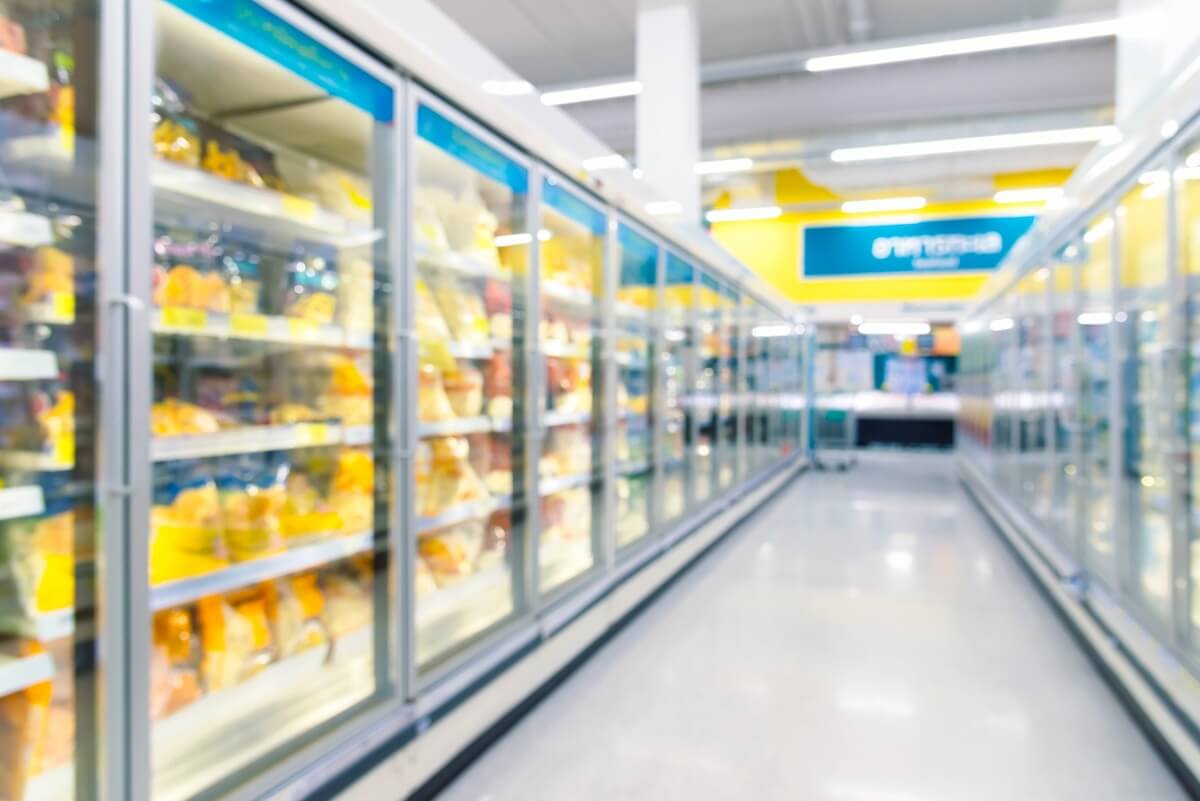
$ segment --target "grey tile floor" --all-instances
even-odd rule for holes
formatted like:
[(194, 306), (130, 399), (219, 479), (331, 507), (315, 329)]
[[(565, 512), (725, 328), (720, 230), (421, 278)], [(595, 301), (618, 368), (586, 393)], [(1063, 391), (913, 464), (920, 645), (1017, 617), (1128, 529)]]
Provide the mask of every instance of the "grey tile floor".
[(806, 474), (720, 545), (468, 769), (441, 797), (446, 801), (698, 801), (735, 799), (813, 801), (1169, 801), (1187, 797), (957, 482), (947, 456), (886, 456), (864, 459), (849, 475)]

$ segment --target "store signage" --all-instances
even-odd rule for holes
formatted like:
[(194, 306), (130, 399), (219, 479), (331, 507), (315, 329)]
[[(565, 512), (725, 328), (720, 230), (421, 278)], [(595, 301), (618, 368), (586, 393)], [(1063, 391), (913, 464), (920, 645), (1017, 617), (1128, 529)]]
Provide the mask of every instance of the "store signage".
[(603, 213), (563, 187), (557, 180), (546, 178), (543, 182), (543, 203), (561, 214), (585, 227), (594, 234), (603, 235), (606, 228), (606, 218)]
[(808, 227), (803, 230), (801, 273), (805, 277), (836, 277), (877, 274), (962, 272), (993, 270), (999, 266), (1013, 246), (1033, 226), (1036, 216), (1000, 216), (939, 219), (904, 223)]
[(528, 172), (524, 167), (469, 132), (460, 127), (427, 105), (420, 104), (417, 113), (417, 131), (419, 136), (487, 177), (504, 185), (517, 194), (526, 194), (528, 190)]
[(392, 87), (353, 63), (313, 37), (250, 0), (168, 0), (176, 7), (328, 92), (364, 110), (381, 122), (392, 122), (394, 117), (394, 99)]
[(618, 240), (621, 251), (621, 286), (656, 286), (657, 280), (658, 248), (653, 241), (639, 234), (628, 226), (621, 224), (618, 230)]
[(694, 281), (694, 268), (688, 263), (674, 254), (669, 252), (667, 256), (666, 273), (666, 285), (691, 285)]

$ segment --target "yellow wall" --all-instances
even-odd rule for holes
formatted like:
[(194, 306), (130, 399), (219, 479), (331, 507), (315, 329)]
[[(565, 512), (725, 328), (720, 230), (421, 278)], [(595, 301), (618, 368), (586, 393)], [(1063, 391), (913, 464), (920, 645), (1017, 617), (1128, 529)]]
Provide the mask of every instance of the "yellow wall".
[[(913, 218), (913, 212), (869, 215), (848, 215), (836, 207), (821, 211), (788, 212), (776, 219), (713, 224), (712, 231), (717, 240), (791, 301), (803, 303), (889, 302), (941, 301), (969, 299), (979, 292), (988, 276), (979, 274), (955, 274), (806, 279), (801, 275), (800, 252), (802, 231), (806, 226), (856, 222), (893, 217)], [(813, 184), (798, 170), (785, 170), (776, 174), (775, 202), (782, 206), (837, 204), (843, 199), (826, 188)], [(917, 215), (924, 218), (1037, 212), (1041, 209), (997, 204), (990, 199), (930, 204)], [(1055, 186), (1064, 183), (1071, 171), (1055, 170), (1032, 173), (1004, 174), (993, 177), (996, 189)], [(921, 189), (890, 188), (880, 196), (920, 195)]]

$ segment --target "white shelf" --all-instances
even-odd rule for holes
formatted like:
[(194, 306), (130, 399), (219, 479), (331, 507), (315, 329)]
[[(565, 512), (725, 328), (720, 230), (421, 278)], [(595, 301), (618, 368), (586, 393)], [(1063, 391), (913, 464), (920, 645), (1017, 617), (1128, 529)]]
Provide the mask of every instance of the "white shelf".
[(50, 220), (47, 217), (22, 211), (0, 210), (0, 242), (15, 247), (33, 248), (52, 244), (54, 239)]
[(42, 642), (51, 642), (71, 636), (74, 631), (74, 609), (68, 608), (58, 611), (39, 614), (32, 617), (20, 618), (6, 618), (3, 622), (3, 631), (10, 632)]
[(593, 294), (586, 290), (563, 285), (553, 281), (543, 281), (541, 285), (542, 295), (546, 298), (571, 305), (590, 308), (596, 300)]
[(0, 656), (0, 699), (34, 685), (51, 680), (54, 675), (54, 664), (49, 654), (41, 653), (36, 655), (24, 657), (12, 657)]
[(470, 278), (486, 278), (506, 282), (511, 281), (511, 273), (471, 254), (432, 250), (426, 245), (417, 244), (417, 258), (419, 264), (429, 268), (446, 270)]
[(329, 243), (342, 246), (366, 245), (380, 238), (380, 232), (322, 208), (309, 199), (265, 188), (254, 187), (225, 179), (199, 169), (156, 159), (152, 165), (152, 178), (158, 204), (171, 203), (194, 209), (198, 206), (214, 210), (219, 214), (232, 212), (243, 218), (247, 215), (255, 218), (259, 227), (279, 227), (288, 232), (300, 232)]
[(281, 316), (248, 313), (220, 314), (198, 309), (170, 307), (154, 310), (151, 329), (156, 333), (183, 336), (200, 336), (301, 345), (312, 345), (343, 348), (368, 349), (372, 347), (372, 333), (367, 331), (351, 331), (335, 326), (319, 326), (300, 319)]
[(38, 486), (17, 486), (19, 487), (0, 488), (0, 520), (14, 519), (38, 515), (44, 511), (44, 500), (42, 488)]
[(446, 436), (497, 431), (509, 431), (512, 427), (511, 418), (494, 418), (486, 416), (467, 417), (441, 421), (420, 423), (418, 429), (419, 436), (423, 438), (441, 436)]
[(563, 343), (554, 341), (547, 341), (541, 344), (541, 351), (545, 356), (557, 358), (586, 359), (590, 357), (590, 347), (578, 344)]
[(592, 474), (589, 472), (572, 475), (548, 478), (540, 478), (539, 483), (539, 494), (544, 496), (589, 485), (592, 480)]
[(0, 381), (23, 381), (46, 380), (57, 378), (59, 374), (56, 356), (52, 351), (24, 349), (0, 346)]
[(628, 462), (618, 463), (616, 471), (619, 476), (629, 476), (650, 471), (653, 467), (647, 460), (640, 462)]
[(648, 368), (648, 360), (644, 355), (625, 352), (619, 352), (615, 354), (615, 360), (617, 364), (623, 367), (643, 369)]
[(73, 763), (68, 763), (43, 772), (31, 777), (26, 786), (24, 801), (58, 801), (74, 797), (75, 785), (74, 786), (75, 773)]
[(498, 507), (492, 499), (488, 498), (483, 500), (460, 504), (450, 508), (438, 515), (431, 517), (418, 517), (416, 521), (417, 533), (422, 534), (471, 520), (488, 516)]
[(494, 353), (494, 349), (491, 343), (463, 343), (453, 342), (448, 345), (448, 349), (451, 355), (457, 358), (473, 360), (488, 359), (492, 357)]
[(73, 294), (64, 292), (51, 293), (48, 300), (32, 304), (24, 305), (22, 309), (24, 319), (28, 322), (50, 325), (69, 325), (75, 322), (75, 298)]
[(371, 427), (346, 427), (333, 423), (299, 423), (290, 425), (254, 426), (226, 430), (211, 434), (186, 435), (154, 438), (151, 443), (151, 455), (154, 462), (287, 450), (342, 444), (359, 444), (370, 441)]
[(42, 452), (7, 450), (0, 452), (0, 466), (16, 471), (27, 472), (66, 472), (72, 470), (74, 466), (72, 463), (60, 460), (52, 454)]
[(547, 411), (544, 415), (544, 424), (549, 427), (553, 427), (589, 423), (592, 417), (591, 412), (559, 411), (553, 411)]
[(618, 318), (643, 322), (647, 321), (650, 315), (650, 310), (634, 304), (625, 302), (618, 301), (615, 305), (615, 313)]
[(0, 99), (21, 95), (42, 93), (47, 91), (49, 87), (48, 69), (45, 63), (25, 55), (0, 49)]
[(178, 580), (150, 588), (150, 604), (153, 611), (177, 607), (205, 596), (223, 593), (333, 563), (370, 550), (374, 543), (374, 535), (371, 531), (352, 535), (331, 535), (330, 538), (291, 548), (282, 553), (232, 565), (228, 568), (199, 576)]

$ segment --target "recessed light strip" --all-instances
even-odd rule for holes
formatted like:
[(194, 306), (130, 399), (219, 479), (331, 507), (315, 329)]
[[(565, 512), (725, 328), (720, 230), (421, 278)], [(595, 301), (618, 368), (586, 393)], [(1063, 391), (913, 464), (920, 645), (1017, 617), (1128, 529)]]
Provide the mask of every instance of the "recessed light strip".
[(841, 208), (843, 212), (851, 214), (893, 211), (909, 211), (924, 208), (927, 204), (926, 198), (917, 196), (909, 196), (864, 200), (848, 201), (842, 204)]
[(951, 154), (1042, 146), (1093, 143), (1109, 139), (1119, 134), (1115, 126), (1104, 125), (1097, 126), (956, 138), (836, 149), (829, 156), (834, 162), (845, 163)]
[(633, 96), (639, 94), (642, 90), (642, 84), (638, 81), (634, 80), (544, 92), (541, 96), (542, 104), (549, 106), (556, 106)]
[(1063, 189), (1056, 187), (1047, 187), (1045, 188), (1034, 188), (1003, 190), (996, 192), (994, 197), (996, 203), (1006, 204), (1041, 203), (1052, 202), (1061, 198), (1063, 194)]
[(816, 72), (865, 67), (978, 53), (1111, 37), (1117, 35), (1118, 19), (1106, 19), (1094, 21), (977, 36), (814, 57), (805, 60), (805, 69)]
[(729, 209), (714, 209), (706, 212), (706, 219), (710, 222), (725, 222), (755, 220), (772, 219), (777, 218), (782, 215), (782, 209), (777, 206), (737, 208)]
[(694, 170), (697, 175), (710, 175), (725, 174), (750, 171), (753, 167), (753, 160), (749, 158), (733, 158), (700, 162), (694, 165)]

